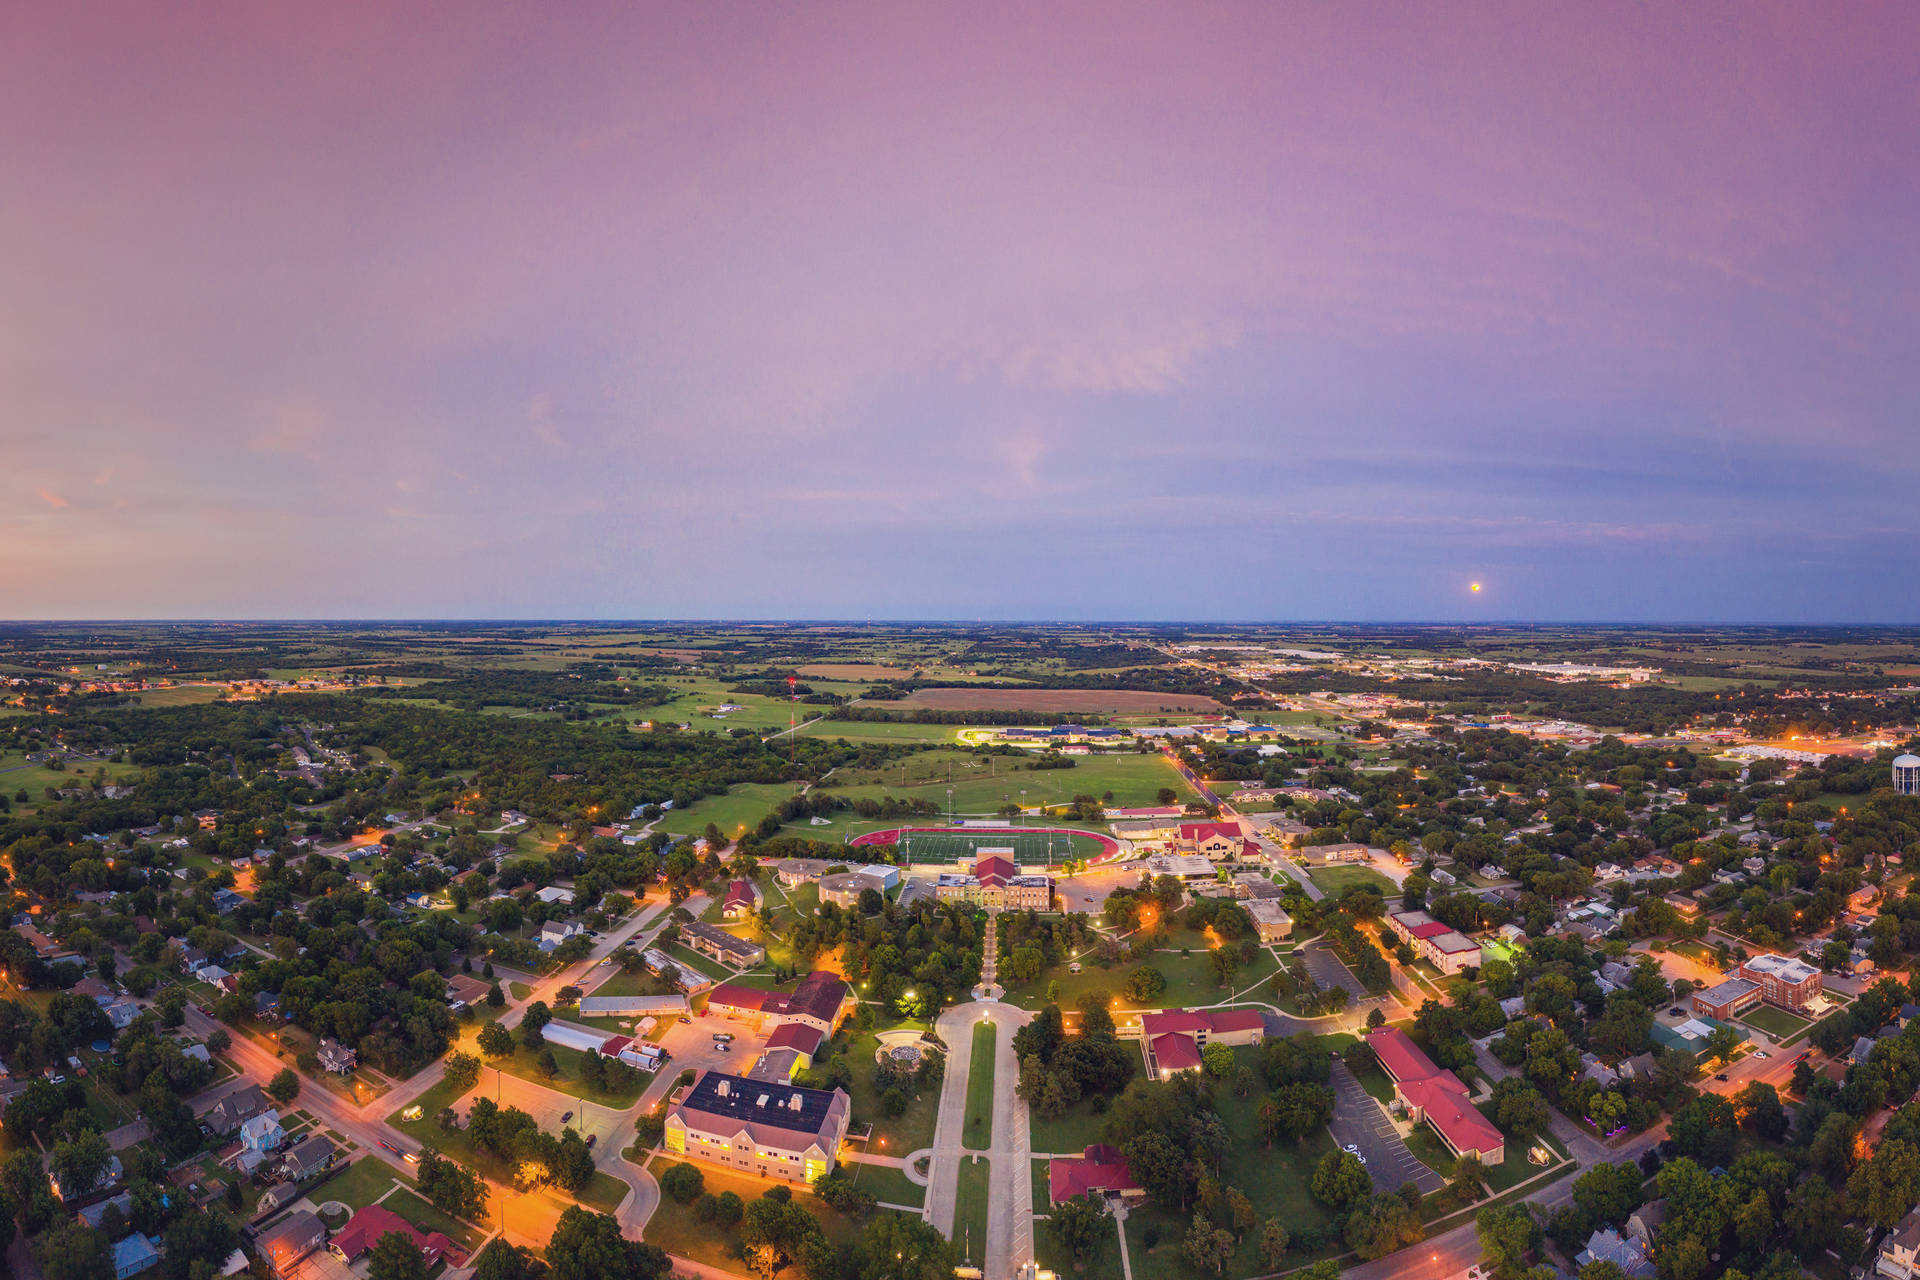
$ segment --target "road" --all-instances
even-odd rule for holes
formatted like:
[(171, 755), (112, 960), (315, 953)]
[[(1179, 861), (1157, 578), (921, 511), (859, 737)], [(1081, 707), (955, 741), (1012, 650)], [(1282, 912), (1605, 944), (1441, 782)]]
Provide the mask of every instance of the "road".
[(983, 1019), (995, 1025), (995, 1104), (987, 1158), (991, 1166), (983, 1272), (990, 1277), (1008, 1277), (1033, 1257), (1031, 1149), (1028, 1109), (1013, 1091), (1019, 1068), (1012, 1046), (1013, 1034), (1033, 1015), (997, 1001), (978, 1001), (947, 1010), (937, 1018), (936, 1029), (949, 1050), (936, 1124), (925, 1212), (927, 1221), (950, 1236), (954, 1233), (960, 1160), (971, 1154), (962, 1148), (968, 1076), (971, 1066), (973, 1028)]

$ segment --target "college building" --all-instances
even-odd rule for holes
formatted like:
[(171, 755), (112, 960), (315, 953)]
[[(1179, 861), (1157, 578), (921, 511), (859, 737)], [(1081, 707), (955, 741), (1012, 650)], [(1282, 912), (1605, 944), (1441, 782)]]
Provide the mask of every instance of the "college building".
[(694, 950), (736, 968), (746, 968), (762, 963), (766, 957), (765, 948), (714, 926), (700, 922), (688, 922), (680, 926), (680, 941)]
[(767, 1080), (754, 1080), (709, 1069), (702, 1072), (692, 1085), (675, 1092), (665, 1121), (664, 1142), (669, 1153), (783, 1180), (810, 1183), (830, 1170), (849, 1127), (850, 1099), (844, 1090), (823, 1091)]
[(809, 972), (790, 993), (746, 987), (732, 983), (721, 983), (708, 994), (707, 1012), (746, 1023), (755, 1029), (796, 1023), (812, 1027), (829, 1037), (854, 1006), (851, 989), (840, 976), (822, 969)]
[(1171, 1009), (1141, 1014), (1140, 1023), (1149, 1077), (1164, 1080), (1183, 1070), (1198, 1070), (1202, 1064), (1202, 1048), (1215, 1041), (1232, 1046), (1259, 1044), (1265, 1037), (1265, 1017), (1258, 1009), (1231, 1009), (1197, 1010)]
[(1441, 972), (1451, 975), (1480, 962), (1480, 945), (1424, 911), (1401, 911), (1388, 913), (1387, 923), (1393, 933)]
[(1424, 1121), (1456, 1157), (1473, 1153), (1488, 1167), (1504, 1161), (1504, 1139), (1498, 1128), (1471, 1104), (1469, 1091), (1453, 1072), (1437, 1068), (1401, 1029), (1384, 1027), (1372, 1030), (1366, 1038), (1414, 1121)]
[(982, 858), (974, 863), (972, 874), (943, 873), (936, 879), (935, 900), (971, 902), (991, 910), (1030, 910), (1043, 912), (1052, 910), (1053, 880), (1049, 875), (1018, 875), (1018, 866), (1009, 855), (1013, 850), (982, 850)]
[(1762, 999), (1767, 1003), (1795, 1013), (1805, 1012), (1822, 991), (1822, 975), (1819, 969), (1801, 960), (1776, 954), (1762, 954), (1746, 961), (1737, 969), (1738, 975), (1759, 984)]

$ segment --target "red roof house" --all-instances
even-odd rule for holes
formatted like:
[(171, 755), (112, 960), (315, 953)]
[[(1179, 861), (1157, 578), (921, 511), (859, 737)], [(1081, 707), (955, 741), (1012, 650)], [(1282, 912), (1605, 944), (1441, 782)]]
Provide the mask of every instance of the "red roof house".
[(1201, 1047), (1213, 1040), (1234, 1045), (1255, 1044), (1264, 1039), (1266, 1018), (1256, 1009), (1191, 1010), (1173, 1009), (1144, 1013), (1141, 1017), (1142, 1035), (1147, 1047), (1149, 1072), (1156, 1078), (1165, 1079), (1177, 1071), (1198, 1068), (1202, 1062)]
[(444, 1258), (453, 1267), (464, 1265), (467, 1253), (441, 1232), (422, 1234), (414, 1225), (380, 1205), (371, 1205), (359, 1210), (328, 1244), (328, 1248), (349, 1265), (389, 1233), (399, 1233), (411, 1241), (420, 1252), (429, 1269)]
[(766, 1047), (768, 1051), (780, 1049), (792, 1049), (810, 1060), (825, 1039), (824, 1034), (815, 1026), (806, 1023), (788, 1022), (780, 1026), (769, 1036)]
[(1104, 1144), (1094, 1144), (1086, 1147), (1081, 1157), (1056, 1157), (1049, 1162), (1049, 1197), (1054, 1204), (1089, 1194), (1118, 1195), (1125, 1199), (1136, 1199), (1144, 1196), (1144, 1190), (1133, 1178), (1124, 1155), (1117, 1148)]

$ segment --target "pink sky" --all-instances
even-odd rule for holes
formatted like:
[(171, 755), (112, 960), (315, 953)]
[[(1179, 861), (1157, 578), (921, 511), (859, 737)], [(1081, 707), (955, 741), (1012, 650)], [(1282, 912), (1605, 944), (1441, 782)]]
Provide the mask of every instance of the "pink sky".
[(1914, 451), (1920, 272), (1920, 26), (1904, 6), (1170, 5), (447, 8), (194, 5), (27, 10), (11, 15), (0, 64), (0, 616), (356, 615), (1916, 618)]

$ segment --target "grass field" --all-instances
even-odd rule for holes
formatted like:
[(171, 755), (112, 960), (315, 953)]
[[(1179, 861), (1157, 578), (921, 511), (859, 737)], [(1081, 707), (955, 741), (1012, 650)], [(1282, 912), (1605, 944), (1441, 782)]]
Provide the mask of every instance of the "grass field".
[(383, 1160), (366, 1155), (347, 1167), (345, 1171), (329, 1178), (321, 1187), (317, 1188), (317, 1201), (337, 1200), (356, 1209), (366, 1207), (388, 1191), (399, 1179), (392, 1168)]
[(1091, 795), (1115, 807), (1143, 807), (1155, 804), (1158, 790), (1171, 787), (1184, 798), (1194, 798), (1190, 787), (1168, 759), (1158, 753), (1073, 756), (1073, 767), (1062, 769), (1023, 769), (1024, 760), (1000, 756), (980, 756), (958, 751), (936, 751), (917, 754), (879, 769), (836, 773), (830, 792), (850, 798), (922, 798), (945, 810), (950, 786), (955, 813), (973, 816), (989, 815), (1007, 804), (1045, 805), (1069, 803), (1075, 795)]
[(1810, 1020), (1798, 1017), (1786, 1011), (1762, 1004), (1750, 1009), (1738, 1019), (1766, 1033), (1776, 1039), (1783, 1039), (1801, 1032), (1811, 1025)]
[(1385, 896), (1394, 897), (1398, 892), (1388, 879), (1370, 867), (1354, 866), (1329, 866), (1310, 869), (1307, 873), (1315, 885), (1330, 897), (1338, 897), (1350, 887), (1359, 886), (1377, 889)]
[(1145, 1002), (1134, 1002), (1118, 993), (1133, 965), (1123, 963), (1106, 970), (1088, 963), (1078, 975), (1068, 972), (1064, 966), (1044, 972), (1035, 982), (1009, 990), (1006, 1001), (1024, 1009), (1038, 1010), (1046, 1006), (1048, 986), (1057, 982), (1061, 1008), (1071, 1009), (1085, 992), (1102, 991), (1113, 997), (1116, 1010), (1214, 1005), (1272, 976), (1280, 966), (1266, 949), (1259, 950), (1253, 963), (1237, 970), (1229, 988), (1217, 984), (1207, 949), (1202, 942), (1186, 956), (1176, 951), (1156, 952), (1148, 963), (1167, 977), (1167, 991)]
[[(675, 1255), (731, 1272), (742, 1271), (738, 1227), (724, 1228), (699, 1220), (692, 1205), (684, 1205), (665, 1195), (645, 1228), (645, 1240)], [(820, 1222), (824, 1234), (836, 1245), (852, 1246), (859, 1238), (864, 1225), (825, 1205), (803, 1187), (790, 1187), (795, 1203), (805, 1206)], [(705, 1163), (691, 1163), (702, 1174), (705, 1192), (717, 1195), (730, 1190), (747, 1203), (757, 1200), (776, 1184), (774, 1180), (741, 1175)], [(657, 1180), (678, 1162), (657, 1159), (650, 1170)]]
[(911, 1181), (901, 1169), (859, 1162), (850, 1162), (845, 1167), (857, 1186), (873, 1195), (881, 1202), (918, 1209), (924, 1205), (925, 1189)]
[(983, 1156), (963, 1160), (960, 1164), (955, 1207), (955, 1218), (951, 1238), (969, 1263), (978, 1266), (984, 1264), (988, 1201), (991, 1171), (990, 1162)]
[(731, 839), (754, 827), (781, 802), (798, 789), (788, 784), (741, 783), (731, 787), (725, 794), (705, 797), (687, 808), (670, 810), (656, 824), (655, 830), (676, 835), (698, 836), (704, 834), (710, 823)]
[(983, 1021), (975, 1025), (972, 1039), (971, 1058), (966, 1097), (966, 1121), (962, 1137), (963, 1145), (974, 1150), (984, 1150), (990, 1147), (994, 1105), (994, 1081), (996, 1065), (996, 1032), (993, 1024)]
[[(961, 833), (917, 831), (905, 834), (900, 842), (913, 863), (929, 863), (973, 861), (982, 849), (1013, 848), (1016, 862), (1034, 865), (1094, 858), (1107, 851), (1108, 845), (1100, 839), (1067, 828), (1034, 833), (1017, 829), (991, 829)], [(849, 857), (859, 857), (859, 845), (849, 849)]]
[(932, 1145), (937, 1115), (940, 1088), (937, 1080), (910, 1102), (906, 1111), (899, 1117), (886, 1117), (880, 1102), (879, 1092), (874, 1085), (875, 1053), (879, 1047), (877, 1037), (869, 1033), (852, 1034), (847, 1042), (846, 1055), (851, 1075), (848, 1090), (851, 1102), (851, 1116), (855, 1124), (872, 1123), (874, 1136), (867, 1149), (871, 1154), (902, 1157)]

